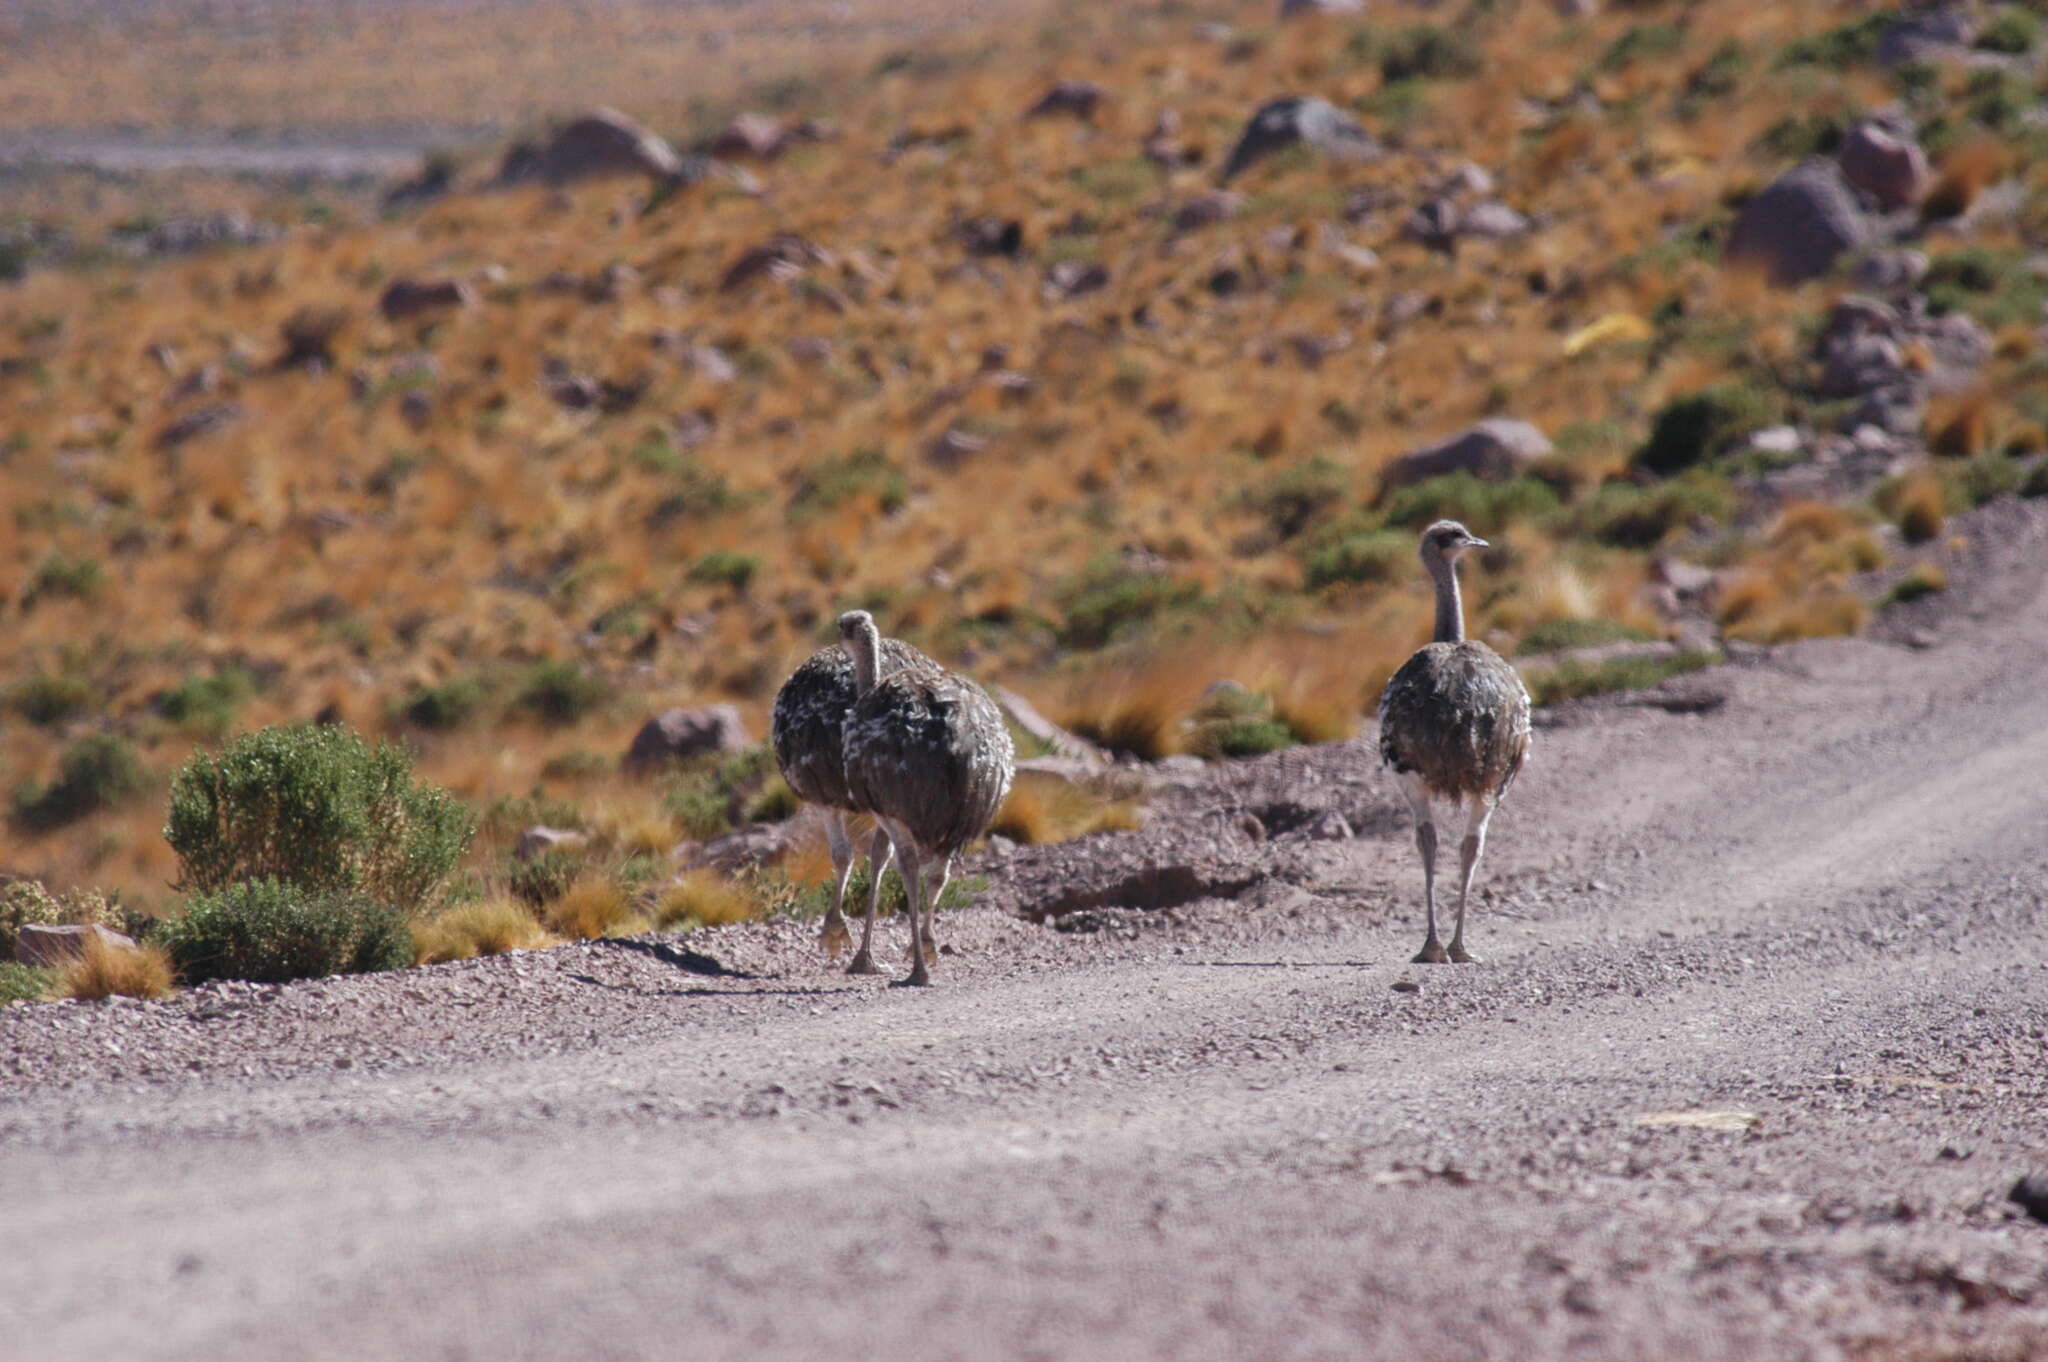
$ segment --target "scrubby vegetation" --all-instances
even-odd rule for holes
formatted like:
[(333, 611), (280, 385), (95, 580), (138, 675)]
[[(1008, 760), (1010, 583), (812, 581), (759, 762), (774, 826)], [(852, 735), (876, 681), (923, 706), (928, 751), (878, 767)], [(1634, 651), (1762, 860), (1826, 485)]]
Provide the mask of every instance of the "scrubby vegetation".
[(188, 984), (227, 978), (277, 983), (344, 972), (366, 972), (404, 967), (415, 962), (414, 944), (404, 916), (398, 909), (355, 891), (311, 887), (284, 879), (242, 879), (219, 889), (194, 895), (179, 915), (163, 924), (156, 938), (173, 960), (179, 977)]
[(472, 814), (446, 792), (413, 779), (411, 755), (393, 744), (370, 745), (351, 731), (335, 727), (290, 726), (262, 730), (190, 760), (173, 781), (165, 837), (179, 857), (181, 889), (204, 893), (262, 877), (285, 882), (314, 894), (360, 894), (401, 914), (432, 908), (475, 830)]

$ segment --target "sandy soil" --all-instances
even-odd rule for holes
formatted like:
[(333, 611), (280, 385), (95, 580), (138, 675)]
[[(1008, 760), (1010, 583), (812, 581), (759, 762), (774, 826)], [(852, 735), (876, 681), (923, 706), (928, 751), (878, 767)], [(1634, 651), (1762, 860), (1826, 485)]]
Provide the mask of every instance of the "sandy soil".
[(1948, 596), (1861, 639), (1798, 644), (1635, 696), (1556, 709), (1495, 833), (1471, 967), (1417, 967), (1419, 875), (1394, 791), (1359, 742), (1249, 764), (1165, 803), (1163, 818), (1227, 825), (1245, 791), (1318, 787), (1348, 806), (1353, 839), (1259, 842), (1260, 876), (1233, 899), (1074, 919), (1099, 930), (1059, 932), (984, 906), (950, 917), (940, 988), (913, 993), (825, 968), (794, 923), (563, 950), (278, 989), (211, 986), (165, 1004), (64, 1004), (0, 1011), (0, 1186), (12, 1262), (0, 1279), (0, 1356), (10, 1359), (471, 1358), (1849, 1359), (2048, 1358), (2048, 1231), (2005, 1199), (2015, 1179), (2048, 1163), (2048, 514), (2006, 503), (1974, 519)]

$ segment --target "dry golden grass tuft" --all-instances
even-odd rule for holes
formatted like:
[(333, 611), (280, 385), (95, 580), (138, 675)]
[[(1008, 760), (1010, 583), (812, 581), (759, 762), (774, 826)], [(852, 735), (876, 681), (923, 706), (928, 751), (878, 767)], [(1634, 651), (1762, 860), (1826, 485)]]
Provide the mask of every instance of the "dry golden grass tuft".
[(1927, 543), (1940, 535), (1946, 523), (1946, 494), (1941, 479), (1929, 471), (1923, 470), (1908, 475), (1880, 492), (1878, 503), (1880, 509), (1897, 523), (1905, 540), (1912, 544)]
[(463, 905), (446, 911), (429, 920), (412, 925), (416, 959), (421, 964), (497, 955), (510, 951), (535, 949), (556, 943), (555, 938), (545, 931), (531, 909), (513, 899), (499, 898)]
[(648, 922), (638, 911), (630, 894), (623, 886), (606, 879), (584, 878), (571, 885), (569, 889), (542, 910), (542, 922), (548, 930), (559, 936), (574, 939), (590, 939), (608, 936), (629, 935), (647, 928)]
[(1043, 844), (1066, 841), (1104, 831), (1132, 831), (1143, 825), (1143, 810), (1139, 801), (1098, 792), (1065, 780), (1022, 772), (989, 832), (1023, 844)]
[(159, 944), (147, 941), (132, 947), (109, 944), (97, 935), (88, 936), (82, 956), (61, 970), (53, 986), (53, 996), (98, 1001), (115, 995), (149, 999), (165, 997), (173, 990), (174, 972), (169, 953)]
[(656, 900), (653, 912), (654, 925), (663, 928), (727, 925), (759, 918), (767, 910), (764, 901), (741, 884), (710, 871), (700, 870), (684, 875), (662, 890)]

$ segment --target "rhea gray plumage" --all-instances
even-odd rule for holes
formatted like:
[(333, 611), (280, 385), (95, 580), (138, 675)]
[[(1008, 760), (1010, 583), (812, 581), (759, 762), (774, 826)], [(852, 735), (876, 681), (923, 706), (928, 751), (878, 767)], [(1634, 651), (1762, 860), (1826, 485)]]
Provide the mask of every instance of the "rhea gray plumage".
[[(1420, 558), (1436, 589), (1435, 638), (1409, 658), (1386, 685), (1379, 708), (1381, 756), (1385, 765), (1399, 776), (1417, 820), (1417, 844), (1424, 863), (1427, 931), (1417, 963), (1468, 962), (1462, 934), (1468, 897), (1490, 817), (1525, 762), (1530, 744), (1530, 699), (1518, 673), (1488, 645), (1466, 639), (1455, 562), (1468, 548), (1488, 546), (1457, 522), (1432, 523), (1421, 536)], [(1447, 952), (1437, 938), (1434, 891), (1436, 838), (1431, 799), (1447, 799), (1470, 810), (1461, 851), (1460, 895), (1452, 940)]]
[[(878, 677), (879, 639), (871, 616), (856, 610), (840, 617), (841, 637), (853, 657), (860, 694), (845, 726), (845, 769), (848, 788), (857, 806), (871, 812), (889, 833), (902, 869), (912, 922), (912, 985), (926, 985), (936, 954), (930, 918), (949, 879), (954, 856), (988, 829), (1009, 789), (1014, 770), (1014, 748), (999, 709), (977, 683), (942, 668), (905, 667)], [(864, 935), (860, 956), (868, 956), (869, 942)]]
[[(844, 760), (845, 722), (858, 696), (853, 657), (844, 645), (834, 645), (815, 653), (793, 672), (775, 696), (770, 737), (779, 769), (798, 798), (821, 807), (835, 871), (834, 895), (821, 932), (821, 943), (835, 959), (850, 941), (842, 904), (855, 857), (847, 816), (862, 809), (848, 788)], [(880, 641), (879, 668), (887, 673), (904, 668), (936, 669), (937, 664), (916, 648), (893, 638)], [(877, 827), (870, 845), (869, 917), (872, 921), (879, 898), (881, 878), (892, 857), (888, 833)]]

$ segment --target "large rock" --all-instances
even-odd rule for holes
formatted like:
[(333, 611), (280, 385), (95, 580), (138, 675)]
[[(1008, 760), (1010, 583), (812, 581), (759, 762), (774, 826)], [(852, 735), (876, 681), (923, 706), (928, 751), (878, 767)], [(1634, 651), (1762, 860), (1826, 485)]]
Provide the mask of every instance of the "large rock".
[(1075, 80), (1063, 80), (1050, 87), (1025, 113), (1024, 117), (1028, 119), (1063, 116), (1073, 117), (1085, 121), (1091, 120), (1107, 93), (1101, 85), (1092, 82)]
[(501, 183), (533, 179), (558, 184), (589, 178), (640, 174), (666, 180), (683, 177), (684, 161), (667, 141), (616, 109), (600, 108), (556, 128), (547, 141), (537, 147), (523, 143), (509, 151), (498, 176)]
[(543, 825), (534, 825), (525, 830), (516, 841), (513, 853), (515, 861), (527, 862), (550, 852), (579, 850), (587, 846), (590, 840), (587, 834), (573, 830), (558, 829)]
[(109, 948), (134, 948), (135, 942), (128, 936), (98, 925), (52, 925), (26, 924), (20, 928), (16, 943), (15, 958), (21, 964), (38, 968), (60, 968), (82, 958), (90, 941), (95, 938)]
[(1965, 56), (1976, 33), (1975, 22), (1962, 6), (1935, 6), (1904, 15), (1880, 36), (1875, 55), (1878, 65), (1888, 67), (1915, 64), (1932, 64)]
[(621, 763), (627, 774), (647, 774), (674, 762), (701, 755), (738, 752), (752, 743), (737, 708), (729, 703), (695, 708), (672, 708), (652, 718), (638, 731)]
[(400, 321), (439, 311), (469, 306), (475, 301), (474, 291), (466, 282), (455, 279), (422, 280), (402, 276), (389, 284), (380, 296), (379, 309), (387, 320)]
[(1445, 441), (1399, 457), (1382, 472), (1382, 490), (1391, 490), (1436, 477), (1462, 472), (1486, 481), (1506, 480), (1526, 471), (1529, 465), (1552, 452), (1552, 444), (1538, 428), (1526, 422), (1507, 418), (1490, 418)]
[(1312, 96), (1286, 96), (1267, 101), (1254, 114), (1223, 167), (1220, 178), (1225, 183), (1264, 157), (1293, 145), (1305, 145), (1340, 159), (1359, 161), (1380, 156), (1381, 148), (1362, 126), (1324, 99)]
[(1800, 164), (1748, 200), (1736, 218), (1726, 249), (1727, 259), (1761, 266), (1774, 282), (1788, 286), (1827, 274), (1843, 252), (1864, 246), (1872, 236), (1872, 227), (1838, 164), (1815, 157)]
[(1836, 157), (1849, 184), (1869, 195), (1881, 208), (1888, 211), (1908, 207), (1919, 202), (1928, 189), (1932, 175), (1926, 154), (1911, 137), (1870, 120), (1858, 124), (1846, 137)]

